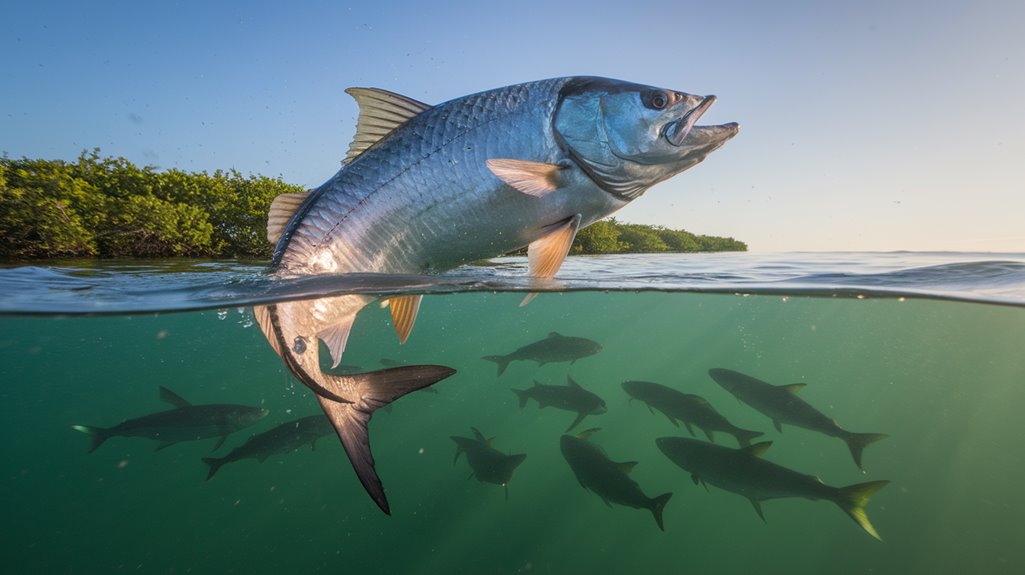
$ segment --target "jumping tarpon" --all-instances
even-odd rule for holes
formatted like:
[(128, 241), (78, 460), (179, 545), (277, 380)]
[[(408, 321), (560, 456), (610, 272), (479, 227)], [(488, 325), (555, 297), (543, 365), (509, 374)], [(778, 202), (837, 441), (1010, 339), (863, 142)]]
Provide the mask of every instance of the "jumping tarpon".
[[(699, 126), (695, 124), (716, 99), (603, 78), (567, 77), (520, 84), (474, 94), (433, 106), (388, 91), (371, 88), (348, 88), (360, 107), (355, 135), (341, 169), (323, 185), (306, 193), (281, 195), (273, 201), (268, 218), (268, 239), (276, 245), (271, 265), (276, 278), (355, 272), (421, 274), (449, 270), (467, 262), (501, 255), (527, 246), (529, 274), (537, 278), (553, 278), (567, 254), (577, 231), (625, 206), (655, 184), (696, 165), (737, 133), (738, 125)], [(320, 365), (319, 343), (324, 342), (334, 365), (338, 365), (357, 313), (374, 298), (366, 295), (343, 295), (308, 301), (283, 302), (254, 307), (254, 316), (270, 343), (296, 378), (315, 391), (337, 432), (361, 482), (384, 512), (390, 512), (371, 452), (366, 428), (373, 412), (397, 398), (449, 376), (454, 370), (443, 366), (408, 366), (368, 374), (326, 375)], [(389, 297), (388, 306), (401, 342), (409, 336), (422, 299), (418, 294)]]
[(746, 430), (734, 425), (712, 407), (708, 401), (697, 395), (684, 393), (664, 385), (643, 381), (629, 381), (621, 383), (623, 388), (633, 399), (641, 400), (652, 410), (663, 412), (673, 425), (678, 426), (678, 421), (682, 421), (690, 434), (695, 435), (692, 426), (700, 427), (710, 441), (714, 442), (713, 432), (718, 431), (733, 435), (740, 446), (747, 447), (753, 438), (761, 436), (761, 432)]
[(841, 439), (846, 443), (857, 466), (862, 469), (862, 452), (867, 445), (888, 437), (885, 433), (856, 433), (845, 430), (833, 419), (820, 412), (796, 394), (807, 384), (799, 383), (777, 386), (729, 369), (715, 368), (708, 371), (709, 375), (721, 386), (742, 401), (772, 419), (776, 429), (781, 432), (783, 423), (811, 430)]

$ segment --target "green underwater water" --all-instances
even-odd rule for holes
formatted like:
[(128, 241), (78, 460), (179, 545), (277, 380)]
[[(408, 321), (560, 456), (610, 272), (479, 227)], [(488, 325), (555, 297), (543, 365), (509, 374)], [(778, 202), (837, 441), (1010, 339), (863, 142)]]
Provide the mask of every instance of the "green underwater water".
[[(0, 428), (4, 437), (0, 471), (0, 499), (4, 513), (0, 563), (6, 573), (685, 573), (1020, 573), (1025, 571), (1022, 423), (1025, 395), (1025, 308), (933, 300), (853, 299), (648, 292), (544, 293), (523, 309), (519, 293), (470, 293), (427, 297), (409, 343), (399, 346), (385, 310), (370, 306), (358, 318), (342, 363), (378, 370), (380, 358), (453, 366), (459, 373), (436, 385), (439, 394), (416, 392), (373, 418), (370, 438), (394, 516), (383, 516), (359, 484), (336, 437), (326, 436), (310, 448), (266, 460), (229, 463), (209, 482), (201, 458), (209, 456), (215, 440), (184, 443), (160, 451), (147, 439), (115, 437), (89, 455), (87, 438), (69, 425), (106, 426), (169, 407), (158, 402), (157, 386), (164, 385), (194, 403), (232, 402), (269, 408), (270, 416), (229, 438), (219, 455), (281, 422), (320, 411), (311, 393), (291, 378), (245, 310), (97, 317), (0, 317)], [(627, 397), (619, 385), (626, 380), (651, 380), (704, 397), (735, 424), (762, 432), (773, 444), (764, 457), (839, 486), (879, 479), (892, 481), (869, 502), (867, 512), (885, 542), (873, 540), (831, 502), (786, 499), (764, 502), (765, 524), (741, 495), (698, 486), (655, 447), (656, 437), (688, 434)], [(587, 417), (578, 428), (601, 427), (592, 438), (616, 461), (638, 460), (632, 476), (649, 496), (673, 491), (661, 533), (647, 510), (611, 507), (580, 487), (559, 452), (559, 437), (575, 416), (568, 412), (519, 406), (511, 388), (565, 383), (567, 374), (607, 401), (608, 413)], [(712, 366), (735, 369), (775, 384), (807, 382), (802, 397), (852, 431), (888, 433), (890, 437), (865, 449), (863, 474), (840, 440), (790, 426), (777, 434), (768, 418), (735, 400), (706, 374)], [(465, 459), (453, 466), (453, 435), (469, 436), (471, 426), (480, 428), (500, 450), (528, 454), (509, 484), (508, 501), (501, 487), (469, 479)], [(570, 365), (514, 362), (502, 376), (481, 356), (508, 353), (553, 331), (596, 340), (604, 351)], [(732, 438), (719, 433), (718, 443), (734, 447)]]

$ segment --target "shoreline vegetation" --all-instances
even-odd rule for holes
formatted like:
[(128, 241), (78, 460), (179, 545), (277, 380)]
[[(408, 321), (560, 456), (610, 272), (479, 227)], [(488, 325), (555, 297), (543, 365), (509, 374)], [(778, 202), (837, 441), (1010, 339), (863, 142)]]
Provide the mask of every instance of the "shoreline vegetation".
[[(139, 167), (122, 157), (101, 157), (99, 149), (83, 152), (76, 161), (0, 158), (0, 259), (76, 258), (81, 257), (185, 257), (270, 258), (274, 248), (266, 240), (267, 213), (272, 200), (280, 194), (307, 191), (302, 187), (264, 176), (244, 175), (235, 170), (195, 173), (175, 169), (160, 170), (152, 166)], [(578, 233), (570, 254), (747, 251), (746, 243), (730, 238), (700, 235), (651, 225), (620, 223), (613, 218), (594, 223)]]

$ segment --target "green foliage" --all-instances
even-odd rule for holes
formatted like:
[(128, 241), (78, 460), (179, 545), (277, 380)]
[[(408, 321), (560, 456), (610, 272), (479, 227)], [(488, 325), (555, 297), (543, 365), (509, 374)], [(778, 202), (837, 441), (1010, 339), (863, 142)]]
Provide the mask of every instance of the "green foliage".
[(674, 230), (658, 226), (620, 223), (614, 217), (594, 223), (579, 231), (570, 252), (576, 254), (691, 252), (746, 251), (746, 244), (733, 239), (713, 236), (696, 235), (684, 230)]
[(623, 251), (624, 245), (620, 240), (620, 232), (617, 221), (613, 218), (596, 222), (578, 232), (571, 250), (575, 254), (603, 254), (618, 253)]

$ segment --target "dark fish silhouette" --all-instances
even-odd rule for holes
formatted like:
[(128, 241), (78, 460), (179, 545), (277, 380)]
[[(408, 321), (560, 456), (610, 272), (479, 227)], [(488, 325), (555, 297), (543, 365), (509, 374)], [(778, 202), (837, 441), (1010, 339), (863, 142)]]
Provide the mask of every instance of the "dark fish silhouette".
[(839, 488), (826, 485), (816, 477), (800, 473), (763, 459), (759, 456), (772, 444), (765, 441), (742, 449), (732, 449), (688, 438), (664, 437), (656, 440), (659, 449), (673, 462), (690, 473), (695, 484), (708, 484), (748, 497), (761, 519), (765, 520), (761, 505), (764, 500), (788, 497), (800, 497), (813, 500), (823, 499), (835, 503), (872, 537), (882, 540), (869, 520), (865, 508), (871, 496), (890, 482), (885, 480), (868, 482)]
[(822, 433), (829, 436), (838, 437), (846, 443), (857, 466), (862, 469), (862, 452), (867, 445), (888, 437), (886, 434), (872, 433), (855, 433), (844, 430), (835, 420), (820, 412), (802, 399), (796, 394), (807, 384), (799, 383), (776, 386), (747, 375), (729, 369), (713, 368), (708, 373), (716, 382), (743, 402), (772, 419), (776, 429), (781, 432), (784, 423)]
[(541, 384), (535, 380), (533, 387), (525, 390), (513, 389), (512, 391), (518, 396), (520, 408), (525, 407), (529, 399), (535, 399), (541, 409), (550, 406), (579, 414), (566, 431), (570, 431), (575, 427), (588, 415), (606, 413), (607, 409), (605, 401), (595, 394), (584, 389), (567, 374), (567, 386), (561, 386)]
[(161, 442), (157, 449), (162, 449), (179, 442), (218, 438), (213, 450), (218, 449), (230, 434), (251, 425), (269, 414), (267, 409), (230, 404), (193, 405), (162, 385), (159, 389), (161, 399), (176, 408), (124, 421), (119, 425), (109, 428), (102, 428), (73, 424), (72, 429), (88, 434), (91, 439), (90, 453), (94, 451), (108, 439), (116, 436), (143, 437)]
[(581, 486), (595, 493), (609, 506), (613, 503), (629, 507), (650, 510), (659, 528), (664, 531), (663, 510), (673, 493), (666, 493), (654, 498), (647, 497), (636, 482), (628, 476), (637, 462), (633, 461), (619, 463), (611, 461), (602, 448), (588, 441), (589, 436), (599, 429), (593, 428), (576, 435), (562, 435), (560, 443), (561, 451)]
[(469, 438), (458, 436), (449, 436), (457, 445), (453, 466), (458, 460), (460, 455), (465, 453), (468, 464), (472, 470), (471, 477), (476, 477), (478, 481), (504, 486), (505, 496), (508, 500), (508, 485), (514, 471), (526, 458), (526, 454), (505, 454), (492, 447), (493, 438), (488, 439), (476, 428), (471, 428), (474, 434), (474, 438)]
[(221, 458), (203, 458), (203, 462), (209, 466), (207, 480), (213, 477), (223, 465), (248, 458), (255, 458), (261, 463), (273, 455), (290, 453), (308, 444), (314, 449), (317, 439), (334, 431), (330, 421), (321, 414), (301, 418), (283, 423), (268, 431), (251, 436), (246, 442)]
[(750, 440), (763, 434), (761, 432), (746, 430), (732, 424), (712, 407), (705, 399), (697, 395), (684, 393), (660, 384), (643, 381), (628, 381), (622, 383), (622, 387), (631, 397), (647, 404), (650, 410), (657, 410), (665, 414), (672, 424), (678, 427), (678, 421), (682, 421), (690, 434), (694, 435), (692, 425), (701, 428), (710, 441), (714, 441), (713, 432), (718, 431), (733, 435), (741, 446), (750, 445)]
[(510, 362), (520, 360), (534, 361), (540, 365), (548, 363), (568, 362), (572, 364), (579, 359), (593, 355), (602, 350), (602, 346), (596, 342), (585, 338), (568, 336), (564, 336), (556, 332), (551, 332), (545, 339), (526, 345), (506, 355), (498, 355), (486, 356), (481, 358), (496, 363), (499, 377), (504, 372)]

